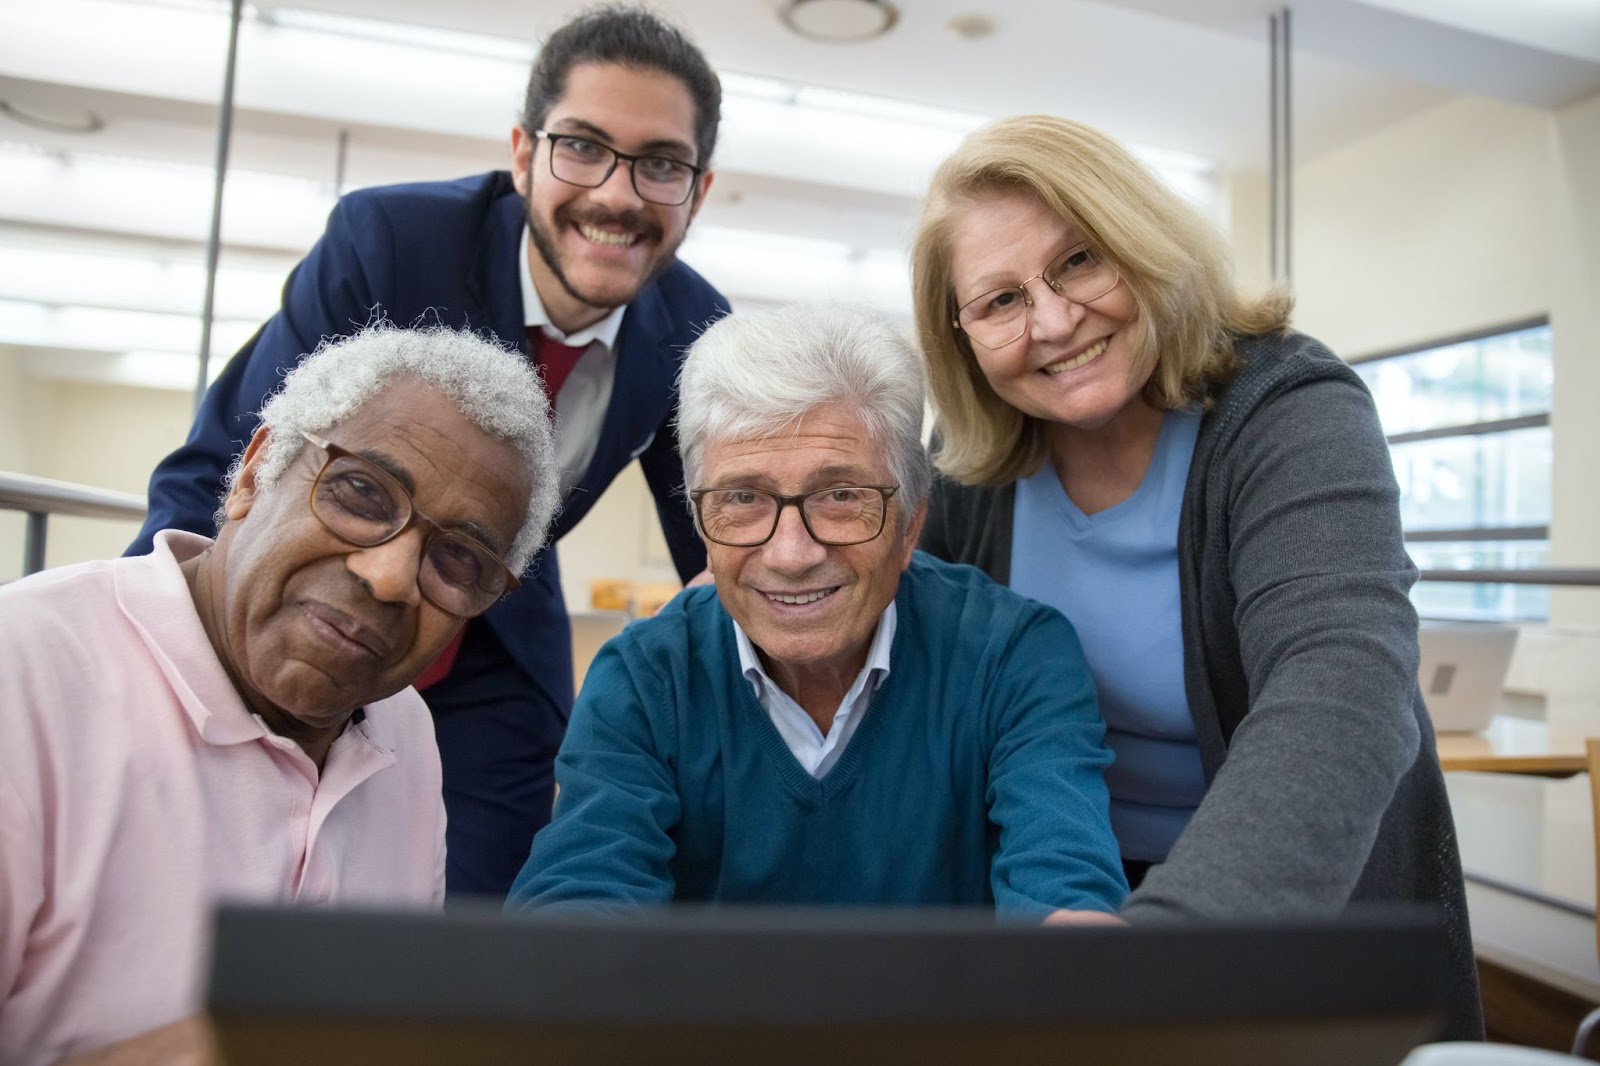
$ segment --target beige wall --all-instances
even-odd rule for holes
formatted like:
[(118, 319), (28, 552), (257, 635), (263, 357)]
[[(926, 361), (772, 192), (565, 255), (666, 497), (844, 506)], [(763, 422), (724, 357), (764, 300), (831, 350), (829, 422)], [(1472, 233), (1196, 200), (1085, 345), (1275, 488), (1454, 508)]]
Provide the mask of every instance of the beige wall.
[(1242, 287), (1253, 290), (1263, 289), (1271, 283), (1270, 260), (1271, 239), (1270, 234), (1269, 189), (1266, 176), (1257, 174), (1237, 174), (1230, 179), (1227, 186), (1229, 223), (1228, 232), (1232, 243), (1237, 280)]
[[(42, 380), (24, 375), (16, 368), (22, 352), (0, 350), (0, 414), (8, 428), (0, 431), (0, 469), (142, 495), (154, 464), (185, 437), (191, 417), (189, 394), (163, 390)], [(53, 566), (120, 555), (139, 528), (136, 522), (55, 516), (49, 520), (46, 565)], [(21, 517), (8, 513), (6, 526), (0, 526), (0, 579), (16, 578), (21, 570)], [(7, 437), (21, 433), (21, 443), (8, 446)], [(15, 521), (15, 544), (7, 540)]]
[[(1551, 199), (1558, 209), (1552, 252), (1554, 266), (1552, 320), (1555, 342), (1557, 390), (1553, 417), (1554, 469), (1553, 562), (1558, 565), (1600, 567), (1600, 95), (1558, 112), (1554, 119)], [(1559, 592), (1553, 595), (1552, 611), (1555, 621), (1600, 621), (1600, 589)]]
[[(1457, 98), (1297, 168), (1295, 175), (1294, 283), (1298, 299), (1297, 325), (1350, 357), (1540, 315), (1550, 315), (1554, 338), (1555, 370), (1552, 552), (1554, 564), (1600, 568), (1600, 365), (1600, 96), (1552, 114), (1479, 99)], [(1595, 690), (1600, 682), (1600, 588), (1552, 592), (1552, 626), (1525, 631), (1513, 682), (1540, 691)]]
[(597, 578), (621, 578), (635, 583), (674, 582), (678, 580), (660, 528), (654, 501), (637, 462), (626, 468), (576, 528), (560, 541), (558, 550), (563, 591), (570, 609), (583, 610), (590, 606), (590, 580)]
[(1349, 357), (1552, 312), (1552, 247), (1560, 206), (1552, 202), (1552, 120), (1548, 113), (1477, 99), (1459, 98), (1387, 127), (1342, 149), (1295, 168), (1294, 283), (1298, 299), (1296, 325)]
[[(24, 380), (21, 369), (21, 352), (15, 347), (0, 345), (0, 471), (31, 473), (27, 449), (28, 439), (25, 425)], [(0, 582), (14, 579), (21, 574), (25, 517), (19, 512), (0, 510)]]

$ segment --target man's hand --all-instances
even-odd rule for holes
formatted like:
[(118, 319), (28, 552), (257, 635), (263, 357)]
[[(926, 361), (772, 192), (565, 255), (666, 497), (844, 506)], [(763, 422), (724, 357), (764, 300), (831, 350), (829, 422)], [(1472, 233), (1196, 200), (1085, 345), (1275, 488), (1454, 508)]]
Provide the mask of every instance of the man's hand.
[(91, 1052), (61, 1060), (58, 1066), (216, 1066), (220, 1062), (209, 1023), (203, 1016), (193, 1016)]
[(1084, 910), (1058, 909), (1045, 918), (1042, 924), (1048, 926), (1126, 926), (1128, 923), (1117, 915), (1100, 911)]

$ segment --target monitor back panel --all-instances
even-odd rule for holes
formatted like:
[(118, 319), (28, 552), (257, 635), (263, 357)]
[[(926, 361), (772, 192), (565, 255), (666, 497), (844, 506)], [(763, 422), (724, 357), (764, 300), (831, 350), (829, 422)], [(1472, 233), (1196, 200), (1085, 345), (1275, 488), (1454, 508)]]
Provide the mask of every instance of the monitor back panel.
[(1072, 930), (995, 926), (991, 917), (948, 912), (662, 911), (627, 921), (353, 912), (226, 909), (218, 917), (209, 1006), (229, 1066), (275, 1063), (499, 1063), (604, 1064), (738, 1062), (804, 1064), (1051, 1062), (1118, 1064), (1392, 1064), (1435, 1033), (1445, 1010), (1444, 935), (1432, 915), (1392, 912), (1337, 924)]

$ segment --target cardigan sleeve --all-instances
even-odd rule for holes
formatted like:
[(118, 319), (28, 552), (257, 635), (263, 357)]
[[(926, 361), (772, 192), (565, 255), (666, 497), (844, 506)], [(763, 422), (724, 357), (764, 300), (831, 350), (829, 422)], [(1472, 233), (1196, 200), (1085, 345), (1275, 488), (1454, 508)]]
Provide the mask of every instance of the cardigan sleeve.
[(590, 666), (555, 767), (559, 794), (553, 821), (537, 834), (528, 860), (509, 893), (506, 910), (525, 910), (566, 903), (628, 908), (671, 901), (675, 888), (670, 866), (677, 849), (669, 834), (682, 813), (673, 774), (656, 739), (650, 711), (650, 694), (639, 691), (640, 677), (647, 683), (652, 675), (631, 672), (618, 640), (605, 645)]
[(1071, 623), (1054, 610), (1035, 604), (1029, 606), (995, 669), (979, 671), (993, 733), (986, 797), (990, 821), (998, 831), (998, 847), (991, 864), (991, 885), (999, 914), (1041, 919), (1058, 908), (1115, 912), (1128, 890), (1109, 820), (1109, 797), (1102, 773), (1111, 760), (1089, 670)]
[(1367, 860), (1399, 781), (1418, 757), (1421, 729), (1416, 717), (1417, 618), (1407, 594), (1417, 575), (1403, 548), (1396, 481), (1371, 399), (1354, 374), (1342, 368), (1287, 385), (1254, 408), (1228, 448), (1214, 457), (1208, 491), (1226, 507), (1209, 512), (1210, 536), (1226, 541), (1226, 552), (1203, 556), (1204, 567), (1225, 561), (1233, 591), (1233, 622), (1248, 707), (1203, 801), (1165, 863), (1152, 870), (1123, 912), (1132, 921), (1193, 916), (1334, 915), (1347, 903)]

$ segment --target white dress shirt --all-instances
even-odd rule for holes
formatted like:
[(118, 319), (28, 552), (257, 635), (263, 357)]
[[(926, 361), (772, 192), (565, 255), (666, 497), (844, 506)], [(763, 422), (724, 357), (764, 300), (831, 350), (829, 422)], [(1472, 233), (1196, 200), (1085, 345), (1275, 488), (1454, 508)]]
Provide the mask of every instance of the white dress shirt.
[(739, 625), (734, 623), (736, 642), (742, 674), (751, 683), (758, 701), (769, 716), (798, 763), (814, 777), (820, 779), (835, 765), (863, 718), (871, 697), (890, 672), (890, 651), (896, 627), (896, 608), (892, 600), (881, 617), (864, 665), (835, 714), (828, 733), (825, 737), (814, 720), (770, 678), (762, 666), (754, 645)]
[(524, 326), (540, 328), (548, 338), (573, 347), (587, 347), (560, 389), (555, 401), (557, 440), (557, 456), (561, 470), (560, 488), (563, 497), (583, 477), (595, 453), (612, 394), (616, 362), (615, 343), (626, 307), (618, 307), (597, 323), (567, 336), (552, 325), (534, 284), (529, 259), (531, 236), (525, 223), (521, 239), (519, 257)]

